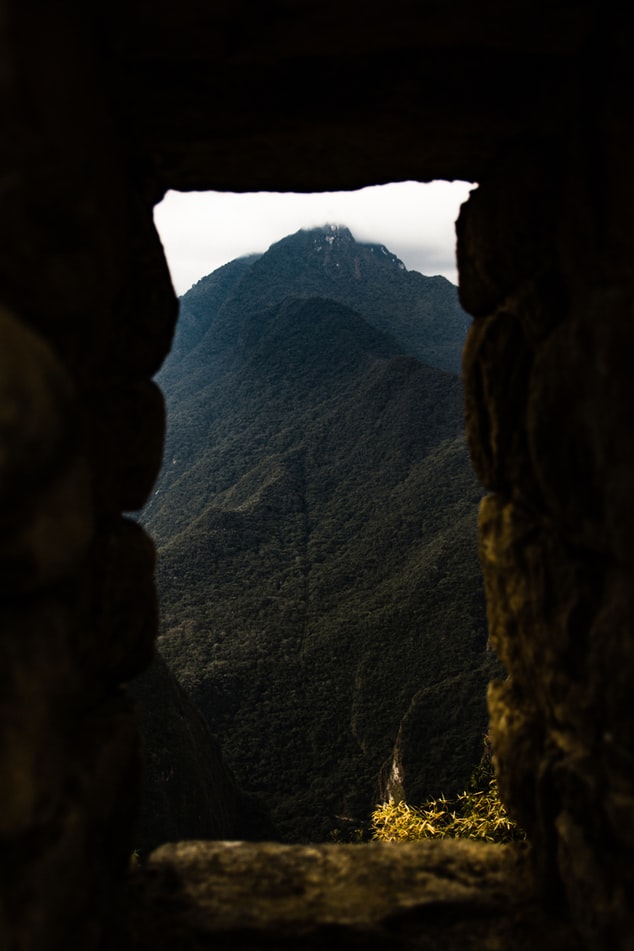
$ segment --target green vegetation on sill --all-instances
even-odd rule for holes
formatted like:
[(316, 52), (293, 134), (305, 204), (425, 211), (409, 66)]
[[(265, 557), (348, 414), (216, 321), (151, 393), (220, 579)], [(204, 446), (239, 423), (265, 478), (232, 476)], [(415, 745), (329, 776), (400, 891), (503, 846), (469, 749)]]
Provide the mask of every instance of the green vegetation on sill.
[(526, 839), (525, 833), (508, 814), (499, 794), (498, 783), (491, 763), (489, 741), (485, 739), (485, 751), (482, 761), (474, 771), (468, 789), (451, 799), (442, 796), (430, 799), (419, 806), (412, 806), (403, 800), (385, 802), (376, 806), (371, 819), (371, 835), (373, 840), (388, 842), (412, 841), (445, 838), (465, 838), (499, 844)]

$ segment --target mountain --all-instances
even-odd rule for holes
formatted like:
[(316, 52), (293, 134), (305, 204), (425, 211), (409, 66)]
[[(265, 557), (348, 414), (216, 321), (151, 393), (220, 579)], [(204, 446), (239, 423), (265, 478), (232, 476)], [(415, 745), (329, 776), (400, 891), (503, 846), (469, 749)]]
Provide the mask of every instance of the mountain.
[(223, 751), (240, 787), (264, 798), (282, 838), (292, 841), (321, 839), (365, 820), (390, 763), (397, 762), (406, 796), (410, 776), (417, 795), (455, 792), (465, 784), (479, 756), (486, 725), (485, 684), (498, 667), (489, 651), (476, 540), (476, 514), (480, 491), (469, 465), (463, 433), (461, 384), (456, 372), (467, 324), (449, 281), (411, 273), (383, 246), (357, 243), (347, 229), (328, 226), (286, 237), (262, 255), (234, 261), (200, 281), (181, 300), (181, 319), (173, 351), (158, 379), (166, 395), (169, 420), (164, 469), (142, 518), (159, 546), (158, 583), (162, 606), (160, 650), (223, 744)]
[(346, 227), (329, 225), (322, 228), (300, 231), (277, 242), (264, 254), (237, 259), (201, 279), (180, 300), (179, 330), (171, 356), (161, 372), (161, 379), (168, 388), (175, 387), (184, 392), (192, 392), (202, 380), (185, 380), (179, 372), (179, 363), (184, 354), (199, 346), (199, 361), (207, 365), (229, 349), (242, 347), (248, 341), (242, 335), (250, 333), (248, 315), (277, 305), (287, 298), (306, 299), (313, 297), (332, 300), (361, 313), (369, 325), (396, 338), (405, 351), (425, 363), (460, 374), (461, 354), (470, 320), (458, 301), (457, 288), (442, 276), (428, 277), (406, 269), (403, 263), (383, 245), (357, 242)]

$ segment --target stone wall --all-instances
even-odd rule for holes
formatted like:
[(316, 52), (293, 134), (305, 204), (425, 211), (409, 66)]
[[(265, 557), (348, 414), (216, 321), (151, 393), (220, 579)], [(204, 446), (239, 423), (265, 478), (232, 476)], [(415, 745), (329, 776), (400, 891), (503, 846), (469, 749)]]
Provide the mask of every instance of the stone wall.
[[(502, 794), (531, 836), (538, 874), (547, 897), (563, 889), (573, 917), (591, 948), (629, 947), (634, 921), (622, 897), (632, 895), (631, 838), (634, 810), (632, 760), (633, 723), (627, 699), (634, 689), (631, 632), (632, 604), (632, 555), (629, 541), (634, 453), (630, 431), (634, 386), (628, 366), (634, 355), (631, 270), (632, 244), (627, 210), (631, 184), (623, 174), (624, 142), (609, 135), (593, 138), (589, 156), (586, 124), (583, 139), (573, 133), (563, 149), (511, 155), (495, 168), (463, 209), (458, 226), (461, 300), (476, 317), (464, 356), (467, 428), (475, 469), (490, 493), (481, 505), (480, 536), (492, 643), (510, 675), (507, 682), (492, 684), (488, 696)], [(625, 118), (618, 100), (601, 104), (606, 129)]]
[[(476, 318), (465, 358), (468, 432), (476, 471), (491, 493), (481, 508), (482, 551), (493, 641), (511, 676), (491, 689), (492, 726), (505, 799), (528, 829), (542, 900), (569, 912), (588, 949), (630, 949), (634, 831), (632, 736), (632, 438), (632, 246), (631, 17), (590, 2), (530, 3), (474, 5), (465, 2), (420, 13), (418, 4), (398, 1), (385, 16), (363, 15), (353, 2), (293, 4), (133, 3), (79, 11), (69, 1), (4, 0), (0, 6), (0, 96), (3, 112), (0, 176), (0, 642), (2, 678), (0, 752), (0, 947), (13, 951), (103, 947), (125, 877), (138, 796), (138, 737), (132, 710), (121, 685), (149, 662), (156, 625), (152, 543), (125, 513), (142, 505), (159, 467), (164, 423), (161, 397), (151, 380), (169, 348), (177, 309), (150, 211), (166, 187), (315, 189), (358, 186), (391, 179), (462, 176), (481, 183), (459, 218), (459, 251), (462, 303)], [(340, 896), (325, 919), (346, 928)], [(433, 857), (441, 882), (453, 860)], [(390, 861), (390, 882), (399, 894), (398, 861)], [(287, 946), (301, 946), (301, 935), (284, 937)], [(188, 878), (181, 855), (174, 873)]]
[(153, 584), (154, 546), (137, 525), (120, 513), (141, 506), (160, 466), (164, 420), (162, 398), (151, 379), (168, 350), (177, 308), (150, 208), (134, 187), (92, 53), (94, 34), (60, 5), (11, 4), (2, 10), (0, 48), (3, 127), (0, 155), (0, 282), (0, 563), (1, 739), (0, 799), (2, 900), (0, 915), (0, 945), (4, 950), (99, 946), (116, 882), (126, 873), (137, 803), (139, 749), (134, 713), (120, 685), (149, 662), (155, 635), (157, 609)]

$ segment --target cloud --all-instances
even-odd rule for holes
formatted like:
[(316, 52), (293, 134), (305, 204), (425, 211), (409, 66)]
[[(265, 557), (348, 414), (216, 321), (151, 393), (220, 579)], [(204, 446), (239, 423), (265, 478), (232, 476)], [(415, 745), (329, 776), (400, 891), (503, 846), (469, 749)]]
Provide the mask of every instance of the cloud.
[(241, 194), (212, 192), (169, 193), (155, 209), (155, 222), (163, 244), (176, 292), (181, 295), (202, 277), (229, 261), (246, 254), (265, 251), (272, 243), (300, 229), (334, 223), (348, 226), (357, 240), (381, 243), (403, 260), (407, 268), (430, 274), (442, 274), (456, 283), (454, 222), (473, 185), (463, 182), (435, 182), (426, 184), (406, 182), (366, 188), (358, 191), (314, 194), (268, 193)]

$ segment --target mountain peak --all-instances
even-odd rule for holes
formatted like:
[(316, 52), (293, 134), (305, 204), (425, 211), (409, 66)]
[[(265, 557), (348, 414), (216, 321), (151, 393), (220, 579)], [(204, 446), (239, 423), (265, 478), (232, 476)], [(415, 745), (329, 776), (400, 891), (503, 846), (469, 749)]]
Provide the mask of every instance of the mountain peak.
[(287, 298), (330, 300), (356, 311), (376, 330), (393, 337), (399, 349), (430, 365), (458, 374), (461, 367), (461, 353), (470, 319), (460, 307), (456, 288), (443, 277), (426, 277), (415, 271), (408, 271), (402, 261), (383, 244), (359, 242), (347, 226), (337, 223), (327, 223), (319, 227), (301, 229), (271, 245), (265, 253), (236, 259), (201, 280), (181, 298), (179, 324), (173, 350), (176, 359), (161, 371), (162, 382), (169, 376), (180, 379), (182, 386), (189, 386), (177, 361), (199, 347), (200, 372), (208, 375), (212, 359), (235, 350), (235, 341), (257, 340), (262, 331), (260, 315), (277, 307)]
[(311, 229), (306, 229), (308, 234), (313, 236), (315, 241), (322, 241), (332, 247), (336, 242), (339, 244), (356, 244), (357, 242), (347, 226), (339, 224), (326, 223), (325, 225)]
[(302, 229), (271, 245), (263, 258), (276, 258), (280, 255), (292, 257), (296, 262), (296, 266), (303, 270), (317, 266), (328, 270), (343, 269), (352, 271), (356, 279), (360, 278), (361, 270), (381, 268), (391, 270), (407, 271), (403, 262), (382, 244), (362, 242), (358, 241), (347, 226), (335, 223), (328, 223), (318, 227)]
[(293, 247), (301, 247), (304, 251), (308, 247), (312, 247), (317, 250), (324, 248), (331, 248), (335, 247), (342, 250), (347, 247), (357, 245), (358, 243), (347, 226), (336, 223), (328, 223), (310, 228), (301, 228), (296, 232), (286, 236), (273, 244), (268, 250), (270, 252), (278, 248)]

